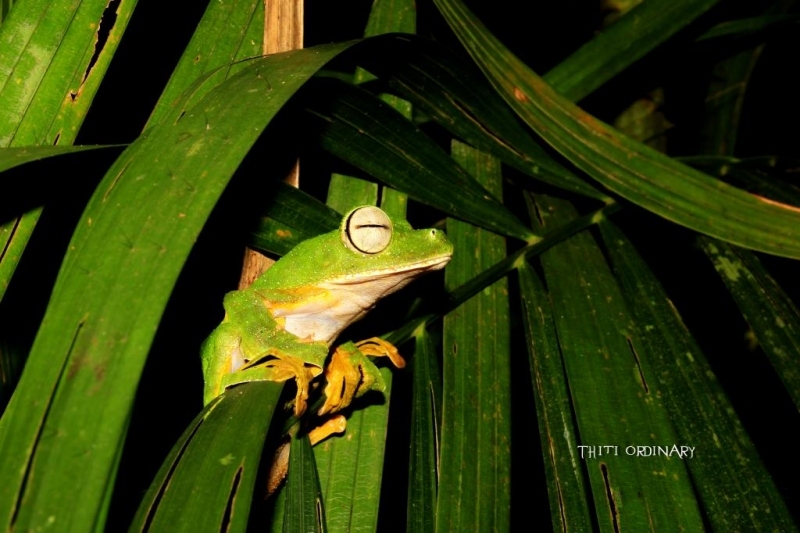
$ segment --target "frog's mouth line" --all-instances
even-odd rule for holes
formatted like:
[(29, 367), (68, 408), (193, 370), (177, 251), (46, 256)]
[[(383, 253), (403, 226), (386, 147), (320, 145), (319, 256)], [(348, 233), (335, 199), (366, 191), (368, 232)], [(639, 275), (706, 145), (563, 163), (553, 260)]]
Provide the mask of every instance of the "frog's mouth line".
[(452, 254), (438, 256), (433, 258), (409, 264), (401, 269), (394, 269), (388, 268), (375, 271), (365, 275), (364, 273), (346, 275), (332, 280), (325, 284), (341, 284), (362, 283), (384, 278), (389, 278), (396, 275), (410, 278), (411, 279), (426, 272), (438, 270), (442, 268), (450, 261)]

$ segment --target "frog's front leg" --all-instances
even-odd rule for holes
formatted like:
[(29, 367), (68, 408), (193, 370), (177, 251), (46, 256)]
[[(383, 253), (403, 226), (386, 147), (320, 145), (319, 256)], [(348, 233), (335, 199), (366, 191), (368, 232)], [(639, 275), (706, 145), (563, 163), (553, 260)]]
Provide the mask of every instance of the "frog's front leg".
[(384, 380), (377, 367), (369, 360), (368, 356), (387, 356), (397, 368), (405, 367), (405, 362), (395, 347), (390, 343), (378, 338), (371, 338), (356, 344), (349, 342), (339, 346), (335, 349), (330, 362), (325, 370), (327, 384), (325, 390), (326, 401), (317, 413), (321, 415), (338, 411), (348, 406), (354, 398), (359, 397), (369, 390), (385, 391), (386, 386)]
[(297, 389), (295, 400), (295, 415), (300, 416), (305, 413), (311, 380), (321, 373), (321, 367), (311, 364), (306, 364), (303, 358), (294, 356), (277, 347), (264, 348), (257, 355), (253, 355), (255, 350), (246, 348), (243, 342), (243, 333), (241, 327), (230, 322), (222, 322), (205, 342), (202, 350), (205, 380), (204, 403), (206, 404), (224, 392), (228, 387), (253, 381), (275, 381), (280, 382), (295, 378)]

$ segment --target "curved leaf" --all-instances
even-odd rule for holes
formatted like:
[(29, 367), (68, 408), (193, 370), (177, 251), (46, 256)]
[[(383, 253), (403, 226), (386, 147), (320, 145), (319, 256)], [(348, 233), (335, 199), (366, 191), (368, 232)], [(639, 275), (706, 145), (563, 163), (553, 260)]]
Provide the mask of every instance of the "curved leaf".
[(207, 409), (190, 425), (165, 462), (143, 501), (129, 531), (175, 532), (216, 531), (247, 531), (250, 505), (255, 489), (265, 438), (284, 384), (273, 382), (253, 382), (229, 390)]
[(717, 4), (721, 0), (648, 0), (639, 3), (550, 71), (543, 78), (565, 98), (574, 101), (582, 99), (672, 36)]
[(61, 155), (105, 148), (116, 148), (122, 145), (82, 145), (80, 146), (39, 146), (17, 147), (0, 148), (0, 172), (2, 172), (20, 165), (30, 162)]
[(331, 78), (314, 79), (311, 95), (306, 94), (304, 104), (310, 115), (316, 119), (315, 127), (319, 128), (323, 147), (410, 196), (459, 218), (526, 241), (535, 238), (533, 233), (470, 176), (429, 138), (390, 106), (368, 93)]
[(589, 175), (626, 199), (677, 223), (706, 234), (749, 248), (787, 257), (800, 258), (800, 209), (750, 194), (709, 177), (626, 137), (607, 125), (599, 121), (559, 95), (539, 77), (501, 45), (459, 0), (435, 0), (456, 33), (495, 86), (520, 116), (552, 146)]
[(800, 24), (800, 15), (783, 13), (768, 13), (760, 16), (723, 22), (711, 28), (697, 39), (701, 41), (719, 39), (732, 39), (751, 37), (770, 38), (783, 33), (788, 34), (794, 34)]
[(180, 99), (183, 92), (197, 80), (210, 74), (214, 79), (209, 86), (213, 86), (247, 65), (243, 59), (261, 55), (264, 20), (264, 4), (258, 0), (235, 0), (223, 2), (210, 2), (200, 23), (194, 33), (148, 121), (148, 126), (158, 123)]
[[(123, 0), (113, 4), (113, 11), (108, 9), (108, 0), (89, 0), (61, 4), (45, 0), (29, 0), (17, 4), (0, 26), (0, 141), (0, 147), (64, 144), (72, 144), (134, 9), (137, 0)], [(0, 256), (0, 298), (17, 265), (39, 219), (41, 209), (34, 210), (0, 226), (3, 252)]]
[[(227, 182), (265, 126), (303, 82), (320, 67), (352, 44), (348, 43), (259, 58), (207, 94), (193, 109), (176, 109), (175, 116), (148, 130), (116, 161), (93, 196), (74, 235), (23, 375), (0, 425), (0, 525), (25, 529), (42, 523), (69, 524), (79, 530), (92, 530), (102, 517), (106, 485), (113, 479), (118, 447), (124, 433), (140, 373), (171, 289), (198, 233)], [(269, 84), (268, 79), (282, 79), (282, 83)]]
[(336, 229), (341, 221), (342, 214), (338, 213), (315, 198), (300, 190), (283, 182), (276, 181), (268, 185), (269, 206), (251, 235), (250, 244), (255, 247), (282, 256), (300, 242), (322, 233)]
[(381, 51), (380, 55), (368, 56), (362, 61), (365, 67), (387, 81), (391, 88), (466, 142), (501, 159), (526, 174), (555, 186), (605, 201), (607, 196), (579, 178), (557, 161), (538, 144), (477, 70), (433, 42), (408, 36), (388, 43)]

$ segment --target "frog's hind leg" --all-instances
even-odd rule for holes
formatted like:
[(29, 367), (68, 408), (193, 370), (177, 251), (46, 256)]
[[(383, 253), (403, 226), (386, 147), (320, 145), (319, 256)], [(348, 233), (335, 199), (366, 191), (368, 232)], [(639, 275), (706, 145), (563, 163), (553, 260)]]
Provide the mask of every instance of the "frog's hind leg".
[(386, 341), (376, 338), (372, 338), (355, 344), (349, 342), (337, 347), (334, 352), (330, 362), (325, 370), (327, 384), (324, 391), (326, 398), (325, 402), (318, 412), (319, 416), (346, 408), (354, 398), (359, 397), (369, 390), (385, 391), (386, 387), (384, 380), (377, 367), (369, 360), (368, 356), (387, 356), (397, 368), (405, 367), (405, 362), (395, 347)]
[[(269, 499), (278, 489), (286, 477), (288, 472), (288, 465), (291, 446), (291, 438), (282, 443), (276, 451), (267, 478), (267, 494), (265, 499)], [(340, 414), (332, 416), (323, 424), (311, 430), (308, 434), (310, 442), (312, 446), (333, 435), (342, 433), (346, 430), (347, 422), (346, 418)]]

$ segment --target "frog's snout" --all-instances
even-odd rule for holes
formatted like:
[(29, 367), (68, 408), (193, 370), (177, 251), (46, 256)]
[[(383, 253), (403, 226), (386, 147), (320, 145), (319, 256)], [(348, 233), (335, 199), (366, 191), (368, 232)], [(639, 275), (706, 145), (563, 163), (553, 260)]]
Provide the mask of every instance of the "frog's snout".
[(452, 244), (447, 237), (444, 231), (438, 229), (430, 228), (428, 232), (429, 239), (438, 246), (442, 248), (446, 253), (452, 254), (453, 248)]

